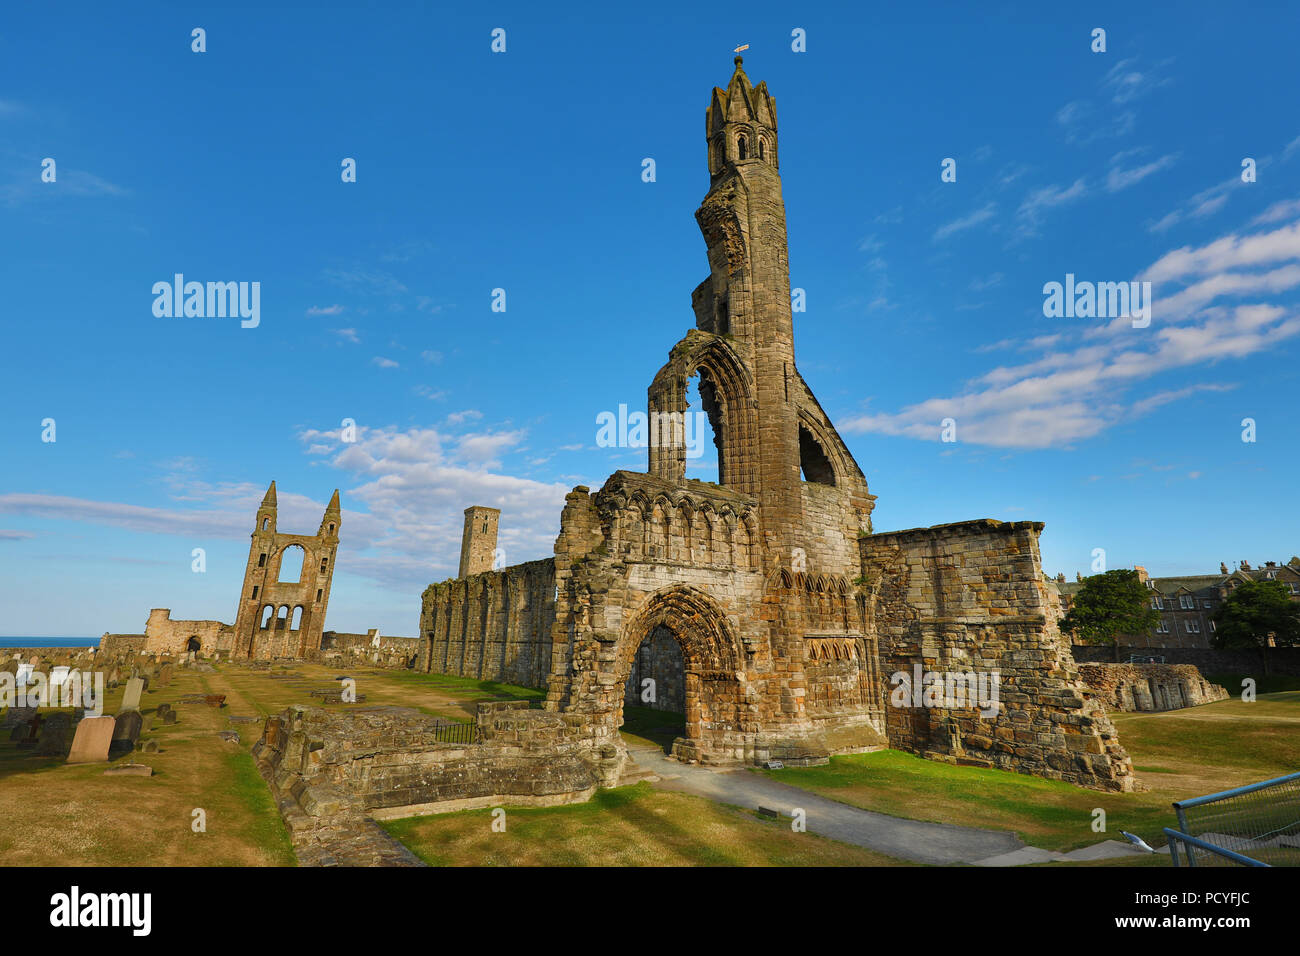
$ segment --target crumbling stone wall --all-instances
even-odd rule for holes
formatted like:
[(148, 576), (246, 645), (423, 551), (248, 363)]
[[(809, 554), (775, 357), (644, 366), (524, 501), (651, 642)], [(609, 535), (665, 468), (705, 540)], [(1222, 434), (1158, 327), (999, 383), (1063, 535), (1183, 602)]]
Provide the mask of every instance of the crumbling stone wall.
[(1226, 699), (1230, 696), (1228, 690), (1203, 678), (1197, 668), (1191, 665), (1150, 664), (1081, 663), (1079, 669), (1082, 679), (1110, 709), (1122, 711), (1161, 711), (1185, 708)]
[(101, 659), (113, 659), (128, 655), (135, 655), (144, 651), (147, 638), (146, 634), (115, 634), (106, 632), (101, 638), (97, 649)]
[(361, 663), (372, 666), (397, 669), (408, 669), (418, 657), (421, 641), (416, 638), (380, 635), (377, 629), (370, 629), (366, 634), (328, 631), (323, 632), (319, 659), (323, 661), (335, 661), (347, 663)]
[(405, 707), (365, 707), (334, 711), (296, 706), (266, 719), (262, 736), (252, 749), (255, 762), (275, 797), (303, 862), (388, 865), (414, 862), (408, 853), (384, 834), (372, 821), (502, 804), (540, 806), (586, 801), (598, 786), (616, 783), (623, 763), (610, 748), (600, 748), (582, 719), (528, 709), (526, 701), (480, 704), (472, 743), (446, 743), (437, 719)]
[(171, 620), (169, 608), (157, 608), (150, 611), (145, 631), (146, 638), (143, 649), (144, 653), (183, 655), (192, 650), (205, 657), (213, 657), (220, 653), (229, 654), (234, 646), (234, 627), (216, 620)]
[(551, 669), (551, 632), (555, 618), (555, 572), (553, 560), (545, 559), (430, 585), (422, 596), (419, 646), (416, 667), (422, 671), (491, 680), (542, 688)]
[(863, 537), (860, 542), (864, 571), (863, 588), (870, 603), (886, 682), (894, 672), (913, 673), (917, 662), (928, 672), (971, 672), (999, 675), (1000, 703), (996, 716), (986, 717), (974, 707), (889, 706), (885, 712), (889, 745), (939, 760), (1025, 772), (1097, 789), (1128, 791), (1135, 782), (1130, 758), (1120, 744), (1100, 698), (1085, 683), (1052, 618), (1036, 545), (1041, 523), (982, 520)]

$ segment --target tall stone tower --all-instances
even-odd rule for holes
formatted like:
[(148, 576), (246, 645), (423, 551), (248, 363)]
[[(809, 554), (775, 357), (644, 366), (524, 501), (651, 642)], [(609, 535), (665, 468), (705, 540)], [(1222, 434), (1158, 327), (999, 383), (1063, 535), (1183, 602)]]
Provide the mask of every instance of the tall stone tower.
[(276, 486), (273, 480), (258, 510), (235, 623), (234, 654), (237, 658), (268, 659), (278, 657), (307, 658), (319, 651), (338, 546), (341, 515), (338, 489), (334, 491), (315, 536), (278, 532)]
[(497, 541), (500, 510), (482, 506), (472, 506), (464, 511), (465, 518), (458, 577), (462, 578), (481, 573), (492, 569)]

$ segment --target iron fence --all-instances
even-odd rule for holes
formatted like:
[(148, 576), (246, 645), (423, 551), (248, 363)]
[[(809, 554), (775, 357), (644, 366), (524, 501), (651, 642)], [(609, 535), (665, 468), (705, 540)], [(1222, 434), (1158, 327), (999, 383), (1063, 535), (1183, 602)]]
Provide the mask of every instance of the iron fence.
[(1187, 866), (1240, 865), (1271, 866), (1300, 866), (1300, 776), (1299, 772), (1238, 788), (1173, 803), (1179, 823), (1177, 831), (1165, 830), (1174, 864), (1181, 866), (1179, 850)]
[(479, 742), (477, 722), (462, 723), (458, 722), (446, 722), (439, 720), (434, 723), (432, 730), (435, 741), (443, 743), (462, 744), (474, 744)]

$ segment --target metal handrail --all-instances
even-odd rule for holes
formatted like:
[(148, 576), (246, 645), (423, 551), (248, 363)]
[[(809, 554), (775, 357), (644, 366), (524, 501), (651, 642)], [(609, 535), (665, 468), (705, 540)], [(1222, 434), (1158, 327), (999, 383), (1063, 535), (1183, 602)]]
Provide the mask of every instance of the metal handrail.
[[(1271, 867), (1271, 864), (1259, 861), (1171, 828), (1164, 828), (1174, 867), (1180, 867), (1178, 852), (1174, 841), (1180, 841), (1210, 853), (1224, 857), (1242, 865), (1258, 867)], [(1188, 866), (1195, 866), (1194, 859), (1190, 850), (1185, 847), (1183, 851), (1187, 856)]]

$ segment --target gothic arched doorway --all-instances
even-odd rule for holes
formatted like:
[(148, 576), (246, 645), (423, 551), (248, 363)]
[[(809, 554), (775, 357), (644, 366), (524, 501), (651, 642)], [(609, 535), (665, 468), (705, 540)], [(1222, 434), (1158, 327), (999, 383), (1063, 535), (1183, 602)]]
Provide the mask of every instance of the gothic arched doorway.
[[(657, 707), (646, 708), (661, 726), (668, 726), (669, 716), (680, 707), (682, 733), (671, 742), (672, 752), (682, 754), (714, 749), (715, 737), (738, 727), (742, 654), (726, 617), (708, 595), (693, 586), (675, 586), (654, 593), (630, 618), (620, 639), (617, 660), (616, 727), (626, 723), (629, 694), (633, 694), (638, 708), (652, 702), (640, 698), (652, 686)], [(654, 743), (667, 743), (652, 736)], [(649, 677), (653, 685), (642, 683)]]

